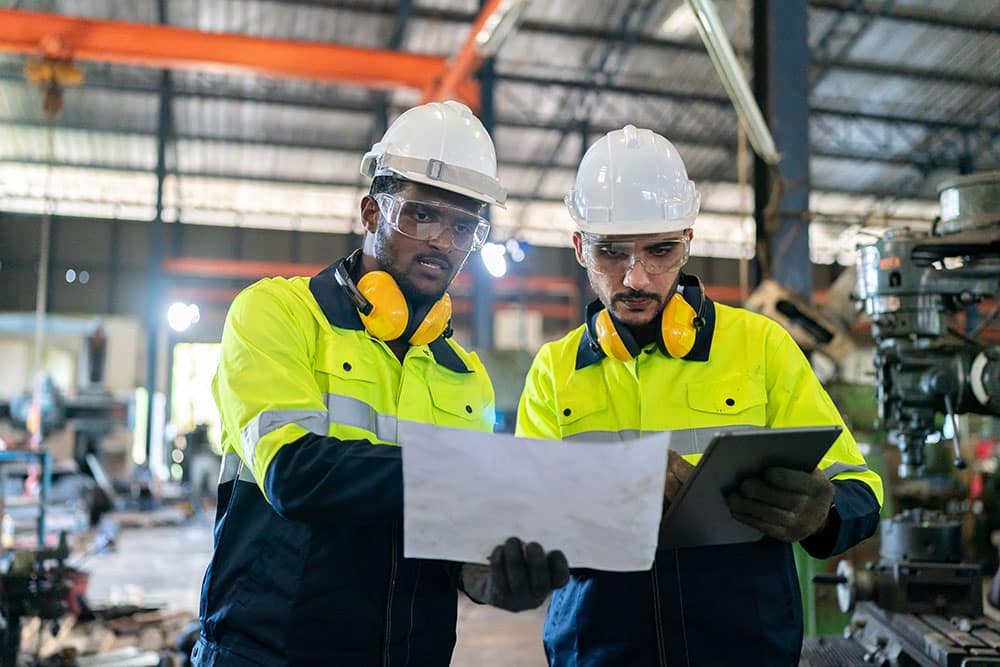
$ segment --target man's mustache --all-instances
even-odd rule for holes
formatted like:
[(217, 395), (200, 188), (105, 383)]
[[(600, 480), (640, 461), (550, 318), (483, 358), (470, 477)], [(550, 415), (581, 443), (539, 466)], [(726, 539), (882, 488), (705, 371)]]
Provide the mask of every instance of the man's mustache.
[(437, 253), (426, 253), (415, 256), (415, 261), (419, 262), (425, 260), (441, 264), (444, 268), (446, 270), (450, 271), (453, 267), (452, 263), (446, 255)]
[(613, 301), (620, 302), (627, 300), (644, 299), (650, 299), (659, 302), (660, 300), (660, 296), (654, 293), (645, 292), (645, 291), (631, 289), (615, 294), (612, 299)]

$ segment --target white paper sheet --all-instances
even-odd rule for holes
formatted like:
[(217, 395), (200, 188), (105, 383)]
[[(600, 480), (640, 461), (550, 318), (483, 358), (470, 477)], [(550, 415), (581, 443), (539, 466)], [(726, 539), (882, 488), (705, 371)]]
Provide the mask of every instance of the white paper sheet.
[(493, 548), (511, 536), (540, 543), (546, 550), (561, 549), (572, 566), (618, 571), (647, 570), (653, 564), (662, 509), (665, 472), (670, 433), (662, 433), (623, 443), (594, 443), (539, 440), (445, 428), (427, 424), (399, 422), (398, 439), (403, 449), (404, 499), (404, 552), (407, 557), (485, 563)]

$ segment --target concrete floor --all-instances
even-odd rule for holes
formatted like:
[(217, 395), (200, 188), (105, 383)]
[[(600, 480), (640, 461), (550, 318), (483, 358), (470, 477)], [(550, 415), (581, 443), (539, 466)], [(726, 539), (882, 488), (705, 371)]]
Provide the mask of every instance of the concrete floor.
[[(188, 611), (196, 618), (202, 576), (211, 554), (212, 526), (207, 520), (196, 519), (182, 526), (122, 529), (116, 551), (92, 556), (83, 561), (82, 567), (90, 572), (89, 598), (92, 602), (137, 603), (165, 603), (168, 609)], [(458, 641), (452, 663), (453, 667), (541, 667), (546, 664), (540, 641), (544, 610), (514, 614), (471, 603), (463, 597), (459, 608)]]

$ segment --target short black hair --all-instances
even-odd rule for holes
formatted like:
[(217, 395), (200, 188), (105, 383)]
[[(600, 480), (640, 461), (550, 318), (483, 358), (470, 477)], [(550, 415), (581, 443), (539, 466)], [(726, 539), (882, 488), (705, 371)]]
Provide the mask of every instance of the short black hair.
[(373, 196), (380, 193), (385, 193), (393, 195), (399, 193), (406, 185), (407, 181), (392, 175), (380, 175), (373, 178), (369, 191), (369, 195)]

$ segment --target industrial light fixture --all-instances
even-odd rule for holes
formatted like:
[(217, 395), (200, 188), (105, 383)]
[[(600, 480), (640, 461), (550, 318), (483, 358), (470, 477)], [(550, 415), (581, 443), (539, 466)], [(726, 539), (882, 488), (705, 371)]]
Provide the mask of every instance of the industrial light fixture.
[(514, 263), (521, 263), (525, 258), (525, 253), (521, 243), (512, 237), (505, 242), (506, 253)]
[(507, 271), (506, 250), (505, 245), (491, 242), (484, 245), (480, 252), (483, 263), (489, 273), (495, 278), (499, 278), (505, 275)]
[(746, 127), (747, 135), (754, 150), (767, 164), (776, 165), (780, 159), (771, 134), (758, 105), (740, 68), (722, 23), (711, 0), (687, 0), (697, 20), (699, 32), (722, 83), (740, 118)]
[(485, 58), (494, 56), (518, 24), (524, 11), (527, 7), (527, 0), (501, 0), (496, 10), (487, 18), (482, 27), (477, 33), (475, 37), (476, 50)]
[(698, 29), (697, 22), (690, 5), (684, 3), (675, 8), (664, 20), (658, 29), (658, 33), (665, 36), (684, 37), (695, 33)]
[(70, 267), (65, 273), (65, 279), (67, 283), (72, 283), (78, 280), (80, 284), (87, 284), (89, 281), (91, 276), (87, 270), (82, 270), (78, 271)]
[(200, 308), (195, 304), (189, 304), (182, 302), (175, 302), (167, 309), (167, 320), (170, 327), (177, 332), (184, 332), (200, 320)]

